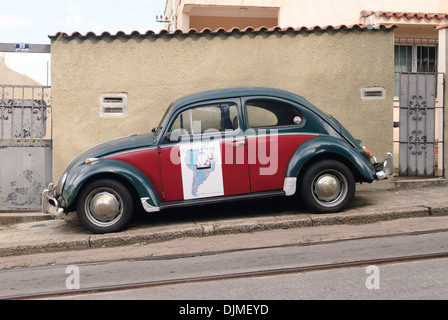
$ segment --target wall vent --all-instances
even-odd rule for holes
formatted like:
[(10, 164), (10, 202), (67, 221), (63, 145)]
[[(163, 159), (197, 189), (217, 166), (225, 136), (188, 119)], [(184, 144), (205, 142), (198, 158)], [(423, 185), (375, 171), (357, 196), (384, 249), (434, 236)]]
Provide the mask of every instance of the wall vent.
[(371, 88), (362, 88), (361, 91), (361, 99), (365, 100), (384, 99), (385, 99), (385, 89), (382, 87), (373, 87)]
[(100, 117), (122, 117), (127, 115), (127, 94), (104, 94), (101, 96), (100, 111)]

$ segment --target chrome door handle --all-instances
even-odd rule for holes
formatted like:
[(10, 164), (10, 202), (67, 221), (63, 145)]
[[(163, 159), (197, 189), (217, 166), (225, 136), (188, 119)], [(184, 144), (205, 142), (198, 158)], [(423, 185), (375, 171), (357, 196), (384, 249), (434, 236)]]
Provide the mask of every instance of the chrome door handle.
[(246, 142), (244, 141), (236, 141), (228, 143), (227, 142), (227, 146), (232, 147), (241, 146), (245, 145)]

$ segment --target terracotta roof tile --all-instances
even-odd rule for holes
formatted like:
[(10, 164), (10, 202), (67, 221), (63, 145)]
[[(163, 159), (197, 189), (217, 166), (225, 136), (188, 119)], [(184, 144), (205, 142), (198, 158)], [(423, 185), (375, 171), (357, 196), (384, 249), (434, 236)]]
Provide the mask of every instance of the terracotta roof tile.
[[(294, 32), (298, 33), (303, 32), (328, 31), (353, 30), (362, 30), (371, 29), (369, 26), (361, 24), (357, 24), (353, 25), (344, 25), (334, 26), (330, 25), (322, 27), (321, 26), (305, 27), (296, 27), (298, 28), (290, 27), (282, 28), (278, 26), (274, 27), (260, 27), (254, 28), (249, 26), (242, 29), (235, 27), (230, 29), (220, 28), (213, 30), (209, 28), (205, 28), (199, 31), (195, 29), (190, 29), (186, 32), (178, 29), (173, 32), (163, 29), (156, 33), (150, 29), (144, 33), (140, 33), (139, 31), (134, 31), (127, 35), (124, 31), (119, 31), (114, 35), (107, 31), (98, 35), (91, 31), (87, 32), (84, 36), (80, 32), (75, 32), (69, 35), (67, 33), (59, 32), (54, 35), (49, 35), (50, 40), (55, 40), (61, 38), (69, 40), (77, 38), (83, 39), (92, 38), (100, 39), (101, 38), (127, 38), (138, 37), (142, 38), (151, 37), (158, 37), (164, 35), (172, 36), (177, 35), (197, 35), (210, 34), (214, 35), (221, 34), (244, 33), (256, 33), (265, 32), (270, 33), (279, 32), (283, 33), (290, 32)], [(387, 30), (394, 29), (398, 25), (380, 25), (378, 29)]]
[[(398, 12), (379, 12), (379, 15), (388, 19), (392, 18), (401, 19), (405, 18), (409, 20), (412, 19), (422, 20), (423, 19), (432, 20), (436, 19), (437, 20), (443, 20), (448, 19), (448, 14), (436, 13), (435, 14), (429, 13), (418, 13)], [(368, 17), (376, 13), (372, 11), (370, 12), (366, 12), (361, 16), (365, 17)]]

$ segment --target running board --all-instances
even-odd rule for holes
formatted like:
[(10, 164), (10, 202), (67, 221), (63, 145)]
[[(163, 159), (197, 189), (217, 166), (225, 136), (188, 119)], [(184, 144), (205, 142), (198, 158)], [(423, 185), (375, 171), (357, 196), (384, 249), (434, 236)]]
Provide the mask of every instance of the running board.
[(282, 196), (285, 196), (285, 190), (275, 190), (273, 191), (266, 191), (247, 194), (240, 195), (224, 196), (188, 200), (174, 201), (162, 203), (160, 204), (160, 208), (163, 209), (179, 207), (191, 206), (211, 204), (234, 201), (247, 200), (262, 198)]

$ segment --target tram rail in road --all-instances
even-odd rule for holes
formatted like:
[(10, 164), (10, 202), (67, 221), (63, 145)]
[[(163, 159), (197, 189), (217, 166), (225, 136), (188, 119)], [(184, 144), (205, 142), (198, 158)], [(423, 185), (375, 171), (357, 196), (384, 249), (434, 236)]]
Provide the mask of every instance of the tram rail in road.
[[(335, 269), (362, 267), (372, 265), (381, 265), (403, 263), (418, 261), (448, 258), (448, 251), (442, 251), (429, 253), (356, 260), (333, 263), (314, 264), (283, 268), (274, 268), (264, 269), (260, 268), (251, 271), (232, 273), (222, 273), (200, 276), (169, 278), (169, 279), (113, 284), (101, 286), (95, 286), (79, 289), (73, 289), (50, 291), (42, 291), (12, 295), (0, 296), (0, 300), (21, 300), (55, 298), (77, 295), (93, 294), (126, 290), (130, 290), (163, 286), (186, 284), (244, 278), (250, 278), (283, 275), (297, 273), (320, 271)], [(144, 258), (126, 259), (127, 261), (168, 260), (216, 255), (236, 252), (302, 246), (322, 245), (340, 242), (348, 242), (359, 240), (401, 236), (412, 236), (448, 232), (448, 229), (435, 229), (431, 230), (375, 236), (355, 238), (332, 241), (319, 241), (311, 243), (294, 243), (276, 246), (269, 246), (241, 249), (203, 252), (184, 254), (157, 256), (153, 256)], [(62, 268), (67, 265), (52, 265), (39, 267), (1, 270), (0, 273), (11, 272), (18, 272), (33, 269)], [(80, 266), (84, 265), (105, 264), (124, 260), (107, 260), (77, 264)]]

